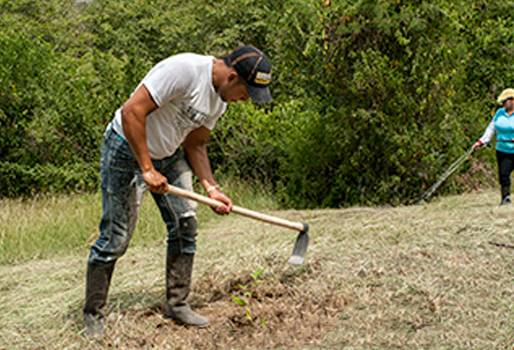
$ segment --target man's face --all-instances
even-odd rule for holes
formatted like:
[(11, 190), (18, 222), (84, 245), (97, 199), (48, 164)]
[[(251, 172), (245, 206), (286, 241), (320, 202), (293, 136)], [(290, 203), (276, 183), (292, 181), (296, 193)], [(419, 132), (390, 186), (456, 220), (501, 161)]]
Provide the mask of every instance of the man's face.
[(234, 72), (229, 75), (224, 83), (220, 85), (218, 89), (218, 93), (224, 102), (230, 102), (245, 101), (249, 99), (249, 95), (247, 86), (246, 82), (237, 75), (238, 74)]

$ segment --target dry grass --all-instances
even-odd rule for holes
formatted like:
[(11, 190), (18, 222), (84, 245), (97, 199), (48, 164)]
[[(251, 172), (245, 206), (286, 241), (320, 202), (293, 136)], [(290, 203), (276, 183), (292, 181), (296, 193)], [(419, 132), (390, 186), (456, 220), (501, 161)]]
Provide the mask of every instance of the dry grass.
[(300, 268), (285, 265), (295, 237), (293, 232), (233, 216), (210, 221), (201, 229), (191, 301), (195, 308), (211, 318), (211, 327), (201, 330), (178, 326), (161, 316), (164, 287), (164, 242), (158, 241), (144, 247), (131, 248), (117, 265), (110, 294), (107, 336), (101, 342), (90, 342), (82, 336), (80, 315), (87, 250), (66, 257), (32, 261), (0, 269), (0, 348), (97, 349), (103, 348), (222, 349), (339, 349), (343, 348), (364, 349), (427, 349), (512, 349), (514, 342), (514, 248), (513, 206), (497, 208), (498, 194), (489, 192), (445, 198), (424, 206), (275, 212), (281, 216), (310, 223), (312, 237), (306, 266)]

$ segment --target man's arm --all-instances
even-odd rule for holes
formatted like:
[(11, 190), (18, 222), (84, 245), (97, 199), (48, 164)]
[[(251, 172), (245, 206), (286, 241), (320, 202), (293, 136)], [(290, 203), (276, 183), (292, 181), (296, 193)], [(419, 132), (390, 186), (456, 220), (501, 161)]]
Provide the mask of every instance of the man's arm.
[(204, 127), (200, 127), (189, 134), (183, 144), (184, 149), (188, 160), (195, 174), (210, 198), (217, 200), (225, 204), (215, 209), (216, 212), (220, 214), (228, 214), (232, 208), (232, 200), (222, 192), (216, 182), (213, 176), (207, 152), (207, 144), (210, 134), (210, 130)]
[(157, 106), (145, 86), (141, 85), (127, 101), (122, 108), (122, 123), (125, 136), (133, 151), (139, 164), (145, 182), (151, 191), (159, 193), (165, 193), (168, 182), (166, 178), (155, 169), (152, 163), (147, 144), (146, 133), (146, 118), (148, 114), (157, 108)]

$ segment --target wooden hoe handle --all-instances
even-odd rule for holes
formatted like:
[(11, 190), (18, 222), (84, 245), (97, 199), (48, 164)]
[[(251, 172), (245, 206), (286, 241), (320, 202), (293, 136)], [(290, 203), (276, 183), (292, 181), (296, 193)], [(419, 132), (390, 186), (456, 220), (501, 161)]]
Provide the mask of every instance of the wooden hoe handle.
[[(264, 222), (298, 231), (304, 231), (306, 228), (306, 224), (299, 222), (294, 222), (284, 219), (258, 212), (237, 206), (234, 205), (231, 211), (237, 214)], [(185, 190), (175, 186), (169, 185), (168, 186), (167, 192), (177, 196), (189, 199), (204, 204), (208, 205), (215, 208), (224, 204), (220, 202), (194, 192)]]

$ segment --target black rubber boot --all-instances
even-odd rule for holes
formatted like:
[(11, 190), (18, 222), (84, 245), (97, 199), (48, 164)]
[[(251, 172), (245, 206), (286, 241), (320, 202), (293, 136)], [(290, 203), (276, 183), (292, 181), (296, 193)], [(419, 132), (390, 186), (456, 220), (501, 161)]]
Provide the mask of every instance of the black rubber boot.
[(504, 205), (509, 204), (511, 203), (510, 194), (510, 186), (502, 186), (501, 191), (501, 195), (502, 197), (500, 205)]
[(87, 337), (94, 338), (101, 338), (103, 335), (103, 320), (104, 316), (102, 310), (106, 303), (110, 283), (115, 264), (114, 262), (104, 265), (98, 265), (88, 264), (87, 272), (85, 305), (83, 310), (84, 316), (85, 333)]
[[(194, 258), (194, 254), (186, 254), (180, 253), (180, 249), (173, 249), (174, 247), (169, 246), (167, 255), (166, 266), (166, 316), (171, 318), (181, 324), (199, 327), (204, 327), (208, 326), (209, 322), (207, 318), (192, 311), (189, 305), (186, 301), (190, 291)], [(180, 230), (192, 230), (196, 231), (196, 219), (193, 217), (180, 220)], [(190, 232), (193, 237), (197, 234), (194, 232)]]

